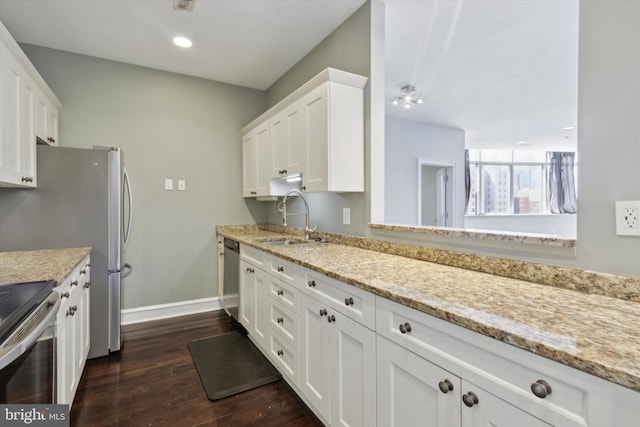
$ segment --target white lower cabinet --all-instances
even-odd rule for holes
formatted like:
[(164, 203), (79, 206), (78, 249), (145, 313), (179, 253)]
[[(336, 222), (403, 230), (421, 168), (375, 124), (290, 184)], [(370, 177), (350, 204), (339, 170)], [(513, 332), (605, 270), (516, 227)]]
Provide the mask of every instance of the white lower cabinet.
[(575, 427), (636, 427), (640, 400), (639, 393), (403, 305), (393, 302), (253, 248), (241, 249), (241, 282), (240, 321), (249, 331), (250, 336), (280, 371), (285, 379), (325, 424), (330, 426), (403, 427), (419, 426), (442, 427)]
[(350, 319), (326, 304), (308, 295), (303, 295), (302, 330), (302, 363), (300, 383), (300, 390), (324, 421), (336, 426), (376, 426), (375, 393), (376, 382), (375, 351), (375, 332)]
[[(377, 399), (378, 425), (392, 427), (403, 427), (420, 426), (443, 427), (460, 426), (461, 412), (460, 400), (461, 380), (456, 376), (408, 350), (382, 337), (378, 337), (377, 344)], [(438, 386), (441, 382), (446, 393), (442, 392)]]
[(61, 295), (62, 302), (56, 320), (57, 353), (56, 357), (57, 371), (56, 399), (58, 404), (72, 404), (87, 358), (90, 340), (89, 331), (90, 307), (89, 309), (90, 288), (89, 257), (86, 257), (56, 289)]
[(267, 317), (266, 313), (267, 307), (263, 300), (267, 297), (265, 292), (267, 280), (267, 274), (259, 268), (241, 259), (240, 264), (240, 292), (239, 321), (248, 332), (253, 341), (264, 349), (268, 348), (266, 333), (267, 321)]

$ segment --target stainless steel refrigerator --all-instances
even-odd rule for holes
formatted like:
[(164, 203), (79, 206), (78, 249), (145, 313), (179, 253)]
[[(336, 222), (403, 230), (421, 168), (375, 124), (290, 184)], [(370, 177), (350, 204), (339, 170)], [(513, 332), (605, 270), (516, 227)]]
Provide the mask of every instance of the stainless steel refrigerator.
[(43, 146), (39, 145), (37, 149), (37, 189), (0, 189), (0, 250), (9, 251), (91, 246), (91, 290), (90, 325), (91, 339), (89, 357), (94, 358), (120, 350), (122, 343), (120, 319), (122, 278), (131, 272), (131, 267), (124, 262), (123, 255), (130, 238), (133, 208), (131, 188), (121, 149), (111, 147), (88, 149)]

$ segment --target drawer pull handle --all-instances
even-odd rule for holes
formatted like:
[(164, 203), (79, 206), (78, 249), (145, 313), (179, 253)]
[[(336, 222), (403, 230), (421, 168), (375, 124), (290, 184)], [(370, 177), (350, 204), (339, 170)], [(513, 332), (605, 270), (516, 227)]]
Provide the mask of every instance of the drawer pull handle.
[(403, 323), (405, 324), (400, 324), (399, 327), (400, 332), (403, 334), (410, 332), (411, 332), (412, 329), (410, 324), (407, 322)]
[(71, 282), (71, 286), (76, 286), (78, 285), (78, 281), (76, 280)]
[(86, 282), (83, 287), (84, 288), (86, 289), (90, 287), (91, 285), (91, 283), (90, 282)]
[(454, 387), (450, 380), (446, 379), (443, 381), (439, 382), (439, 387), (442, 393), (447, 393), (454, 390)]
[(86, 274), (87, 270), (86, 272), (86, 269), (84, 269), (80, 271), (80, 274)]
[(545, 381), (540, 379), (531, 385), (531, 389), (534, 395), (539, 398), (543, 399), (553, 392), (552, 391), (551, 386)]
[(312, 281), (308, 281), (308, 286), (311, 287), (315, 287), (316, 285), (315, 280), (310, 280)]
[(327, 310), (325, 309), (321, 309), (320, 308), (319, 313), (321, 317), (327, 315)]
[(277, 355), (279, 356), (283, 356), (284, 353), (283, 350), (277, 350)]
[(284, 295), (284, 291), (282, 290), (277, 290), (277, 294), (278, 296), (282, 296)]
[(334, 315), (330, 315), (329, 317), (328, 315), (328, 322), (331, 323), (336, 321), (334, 320), (336, 320)]
[(277, 323), (283, 323), (284, 321), (285, 320), (281, 317), (278, 317), (277, 319)]
[(283, 266), (279, 266), (278, 268), (277, 266), (277, 271), (280, 272), (284, 272), (284, 268)]
[(472, 407), (479, 402), (478, 398), (476, 394), (470, 391), (462, 396), (463, 403), (468, 407)]
[(354, 301), (352, 297), (347, 297), (349, 298), (345, 298), (345, 304), (348, 306), (352, 306), (354, 303)]
[(250, 273), (254, 273), (254, 269), (249, 267), (246, 267), (246, 272)]
[(21, 177), (21, 181), (24, 182), (33, 182), (33, 178), (31, 177)]
[(68, 291), (63, 293), (62, 293), (61, 297), (64, 298), (69, 298), (70, 295)]

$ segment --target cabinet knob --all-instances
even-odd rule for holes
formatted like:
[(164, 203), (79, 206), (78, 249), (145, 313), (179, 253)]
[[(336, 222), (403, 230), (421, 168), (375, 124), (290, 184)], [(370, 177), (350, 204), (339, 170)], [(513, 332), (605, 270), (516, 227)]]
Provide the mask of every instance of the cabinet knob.
[(277, 355), (279, 356), (283, 356), (284, 353), (283, 350), (277, 350)]
[(479, 402), (478, 398), (476, 394), (470, 391), (462, 396), (463, 403), (468, 407), (472, 407)]
[(284, 291), (282, 290), (278, 290), (277, 293), (278, 296), (282, 296), (284, 295)]
[(69, 298), (70, 295), (68, 291), (66, 292), (65, 292), (60, 296), (63, 298)]
[(540, 379), (531, 385), (531, 389), (534, 395), (538, 398), (543, 399), (553, 392), (552, 391), (551, 386), (544, 380)]
[(283, 266), (279, 266), (278, 268), (277, 266), (277, 271), (280, 272), (284, 272), (284, 268)]
[(315, 287), (316, 285), (315, 280), (311, 280), (309, 281), (308, 282), (308, 286), (311, 287)]
[(325, 309), (320, 309), (319, 312), (319, 314), (321, 317), (327, 315), (327, 310)]
[(446, 379), (438, 383), (440, 389), (442, 393), (446, 393), (445, 394), (454, 389), (454, 387), (450, 380)]
[(50, 143), (54, 144), (56, 140), (54, 139), (56, 138), (51, 137), (47, 137), (47, 141)]
[(349, 306), (354, 304), (354, 301), (352, 297), (347, 297), (349, 298), (345, 298), (345, 305)]
[(90, 282), (86, 282), (83, 287), (84, 289), (88, 289), (91, 285), (91, 283)]
[(410, 332), (411, 332), (412, 329), (410, 324), (407, 322), (403, 323), (405, 324), (400, 324), (399, 327), (400, 332), (403, 334)]
[(327, 319), (329, 323), (335, 322), (336, 320), (334, 315), (329, 315)]
[(277, 323), (283, 323), (284, 321), (285, 320), (281, 317), (278, 317), (277, 319)]
[(306, 186), (303, 185), (301, 188), (302, 191), (305, 191), (306, 190)]

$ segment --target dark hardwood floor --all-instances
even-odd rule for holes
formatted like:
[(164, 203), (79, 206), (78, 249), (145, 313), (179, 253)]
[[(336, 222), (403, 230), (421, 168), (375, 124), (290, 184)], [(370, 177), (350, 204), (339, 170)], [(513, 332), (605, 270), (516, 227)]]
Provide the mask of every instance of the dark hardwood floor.
[(74, 402), (71, 414), (71, 426), (174, 426), (178, 427), (197, 426), (300, 426), (322, 426), (322, 424), (283, 380), (216, 401), (208, 400), (192, 360), (187, 344), (192, 340), (222, 334), (234, 330), (224, 310), (208, 313), (124, 326), (124, 347), (119, 353), (87, 362)]

